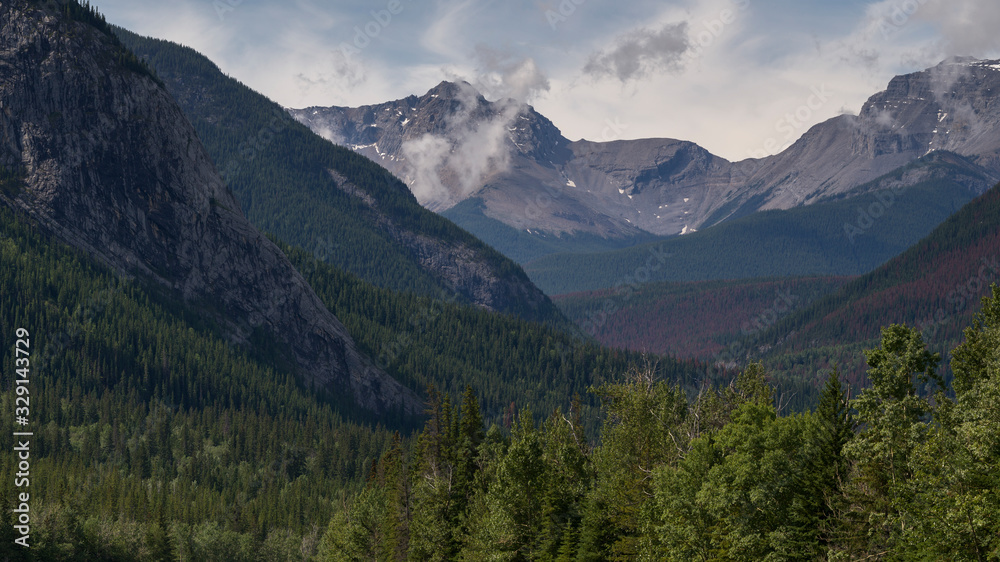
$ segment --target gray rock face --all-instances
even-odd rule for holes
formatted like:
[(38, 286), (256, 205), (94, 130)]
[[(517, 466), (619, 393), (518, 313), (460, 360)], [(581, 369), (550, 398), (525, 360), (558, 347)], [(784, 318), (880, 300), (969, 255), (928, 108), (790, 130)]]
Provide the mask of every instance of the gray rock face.
[(1000, 119), (1000, 61), (981, 61), (970, 58), (952, 58), (928, 70), (894, 78), (886, 90), (869, 98), (859, 117), (860, 125), (855, 135), (855, 150), (871, 159), (887, 154), (912, 151), (923, 154), (931, 150), (948, 150), (968, 156), (980, 156), (982, 164), (994, 162), (1000, 146), (1000, 133), (996, 130)]
[(787, 208), (839, 195), (937, 150), (951, 151), (967, 157), (990, 175), (975, 189), (979, 194), (992, 186), (1000, 175), (1000, 130), (996, 126), (1000, 120), (1000, 62), (966, 59), (948, 59), (932, 69), (893, 78), (886, 90), (870, 97), (858, 116), (841, 116), (815, 126), (783, 153), (761, 161), (753, 179), (760, 181), (768, 196), (761, 208)]
[(225, 188), (190, 124), (164, 89), (150, 77), (128, 70), (117, 62), (120, 51), (111, 38), (91, 26), (68, 20), (60, 14), (21, 1), (0, 3), (0, 132), (0, 165), (23, 172), (25, 180), (21, 192), (1, 195), (4, 203), (28, 213), (44, 229), (124, 274), (154, 281), (222, 322), (234, 342), (246, 342), (253, 330), (262, 329), (281, 343), (306, 377), (339, 392), (350, 393), (361, 406), (376, 411), (398, 408), (417, 411), (416, 397), (359, 353), (343, 325), (330, 313), (281, 251), (249, 224), (232, 194)]
[(553, 308), (550, 300), (522, 274), (504, 274), (498, 271), (496, 266), (483, 259), (478, 249), (459, 241), (448, 241), (402, 227), (380, 208), (377, 202), (367, 193), (342, 175), (333, 170), (328, 170), (339, 188), (363, 201), (373, 213), (377, 226), (388, 234), (397, 243), (409, 249), (422, 267), (436, 273), (451, 290), (435, 296), (444, 301), (456, 301), (459, 294), (466, 296), (471, 302), (489, 311), (498, 312), (515, 309), (517, 305), (526, 306), (533, 310), (542, 311)]
[[(780, 155), (731, 163), (692, 143), (671, 139), (651, 139), (605, 142), (567, 141), (553, 124), (526, 105), (510, 111), (512, 101), (488, 102), (464, 84), (442, 83), (424, 96), (354, 109), (336, 107), (289, 110), (296, 119), (328, 138), (376, 160), (407, 181), (425, 207), (441, 211), (472, 195), (483, 199), (487, 215), (519, 229), (556, 233), (586, 232), (610, 238), (632, 235), (639, 229), (659, 235), (682, 234), (761, 209), (786, 209), (856, 192), (856, 188), (938, 149), (965, 155), (988, 174), (974, 189), (982, 193), (1000, 178), (1000, 62), (956, 58), (924, 71), (894, 78), (885, 91), (871, 97), (858, 116), (843, 115), (814, 126)], [(505, 137), (496, 146), (495, 166), (472, 170), (477, 179), (470, 186), (461, 173), (443, 166), (435, 178), (444, 188), (426, 189), (428, 170), (404, 148), (429, 139), (439, 140), (438, 148), (455, 154), (469, 137), (463, 133), (495, 120), (504, 116)]]

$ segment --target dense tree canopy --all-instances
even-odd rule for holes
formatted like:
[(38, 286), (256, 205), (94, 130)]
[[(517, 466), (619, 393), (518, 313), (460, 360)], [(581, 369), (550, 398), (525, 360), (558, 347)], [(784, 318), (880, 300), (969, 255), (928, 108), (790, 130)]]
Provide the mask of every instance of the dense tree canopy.
[[(600, 440), (594, 443), (578, 433), (573, 413), (555, 412), (539, 425), (528, 412), (521, 412), (508, 429), (494, 425), (470, 438), (468, 429), (443, 433), (444, 426), (469, 428), (469, 422), (440, 399), (430, 401), (431, 417), (411, 453), (384, 456), (375, 473), (395, 475), (390, 481), (375, 477), (325, 532), (321, 559), (334, 560), (711, 560), (920, 559), (987, 560), (1000, 558), (1000, 338), (1000, 290), (997, 286), (954, 353), (955, 383), (952, 389), (937, 375), (938, 356), (929, 352), (917, 330), (896, 324), (884, 329), (881, 346), (866, 353), (872, 385), (849, 402), (837, 371), (831, 373), (815, 411), (788, 415), (778, 411), (762, 365), (752, 365), (728, 385), (704, 388), (694, 396), (661, 379), (650, 366), (593, 389), (604, 404)], [(471, 487), (455, 476), (463, 453), (474, 467)], [(475, 411), (470, 388), (461, 411)], [(378, 553), (370, 558), (351, 553)]]

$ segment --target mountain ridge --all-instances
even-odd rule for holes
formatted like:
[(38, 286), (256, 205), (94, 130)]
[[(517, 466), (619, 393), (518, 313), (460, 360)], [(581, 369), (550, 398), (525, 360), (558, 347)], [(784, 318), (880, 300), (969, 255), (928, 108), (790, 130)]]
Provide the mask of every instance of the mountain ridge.
[(86, 23), (69, 20), (49, 8), (22, 2), (0, 5), (4, 23), (0, 33), (0, 66), (8, 78), (0, 87), (3, 113), (0, 119), (5, 139), (0, 155), (4, 167), (21, 170), (18, 184), (0, 194), (5, 205), (27, 214), (43, 229), (128, 277), (138, 277), (158, 285), (219, 321), (233, 342), (246, 345), (259, 329), (276, 341), (308, 382), (349, 393), (360, 406), (375, 411), (418, 411), (417, 398), (358, 352), (344, 326), (332, 315), (279, 249), (248, 223), (232, 193), (223, 184), (192, 127), (157, 79), (120, 64), (122, 50), (113, 36)]
[(122, 41), (156, 71), (196, 129), (248, 217), (259, 228), (382, 287), (474, 304), (483, 308), (565, 327), (570, 325), (542, 292), (535, 288), (519, 266), (472, 235), (417, 204), (407, 187), (379, 165), (352, 151), (331, 145), (289, 117), (279, 105), (222, 73), (214, 63), (192, 49), (162, 40), (143, 37), (121, 28), (113, 28)]
[[(974, 187), (980, 194), (1000, 179), (1000, 136), (995, 131), (1000, 118), (991, 101), (1000, 91), (1000, 63), (956, 58), (926, 70), (892, 78), (885, 91), (872, 95), (858, 115), (842, 115), (812, 126), (780, 154), (731, 162), (691, 142), (671, 138), (597, 141), (565, 139), (554, 124), (528, 105), (510, 100), (488, 101), (468, 83), (440, 83), (422, 96), (354, 108), (318, 106), (288, 110), (292, 116), (332, 142), (339, 143), (380, 162), (408, 183), (422, 204), (442, 213), (471, 196), (482, 200), (481, 215), (529, 234), (564, 237), (587, 233), (611, 240), (626, 240), (645, 232), (660, 235), (684, 234), (761, 210), (794, 208), (845, 195), (936, 150), (950, 151), (971, 159), (990, 175)], [(498, 246), (488, 227), (478, 231), (475, 220), (466, 223), (479, 237)], [(469, 156), (463, 146), (472, 139), (491, 149)]]
[(736, 359), (762, 360), (783, 378), (817, 384), (815, 369), (838, 365), (852, 383), (861, 387), (866, 381), (864, 360), (856, 352), (877, 341), (883, 327), (894, 323), (908, 325), (918, 330), (931, 350), (942, 354), (944, 371), (948, 373), (949, 351), (964, 338), (964, 330), (980, 307), (980, 298), (989, 294), (989, 285), (1000, 284), (1000, 188), (999, 184), (972, 201), (903, 253), (867, 274), (859, 276), (823, 298), (776, 321), (759, 335), (760, 348), (752, 353), (741, 354)]
[(619, 286), (641, 269), (650, 255), (670, 255), (664, 266), (643, 277), (648, 281), (682, 281), (747, 279), (780, 276), (829, 276), (858, 275), (872, 270), (918, 241), (974, 197), (984, 177), (984, 170), (964, 157), (943, 151), (938, 151), (863, 186), (854, 193), (787, 210), (765, 210), (723, 222), (710, 228), (683, 236), (660, 239), (620, 249), (593, 253), (581, 252), (546, 255), (526, 263), (525, 268), (540, 287), (554, 295)]

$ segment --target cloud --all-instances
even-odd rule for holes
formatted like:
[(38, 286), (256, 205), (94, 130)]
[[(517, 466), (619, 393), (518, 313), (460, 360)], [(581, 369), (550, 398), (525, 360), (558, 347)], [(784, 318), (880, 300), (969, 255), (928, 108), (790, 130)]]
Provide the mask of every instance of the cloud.
[(343, 146), (347, 145), (346, 141), (340, 133), (328, 127), (324, 126), (314, 130), (315, 133), (332, 143)]
[(315, 93), (328, 99), (334, 95), (356, 89), (365, 83), (368, 78), (365, 66), (348, 54), (338, 49), (329, 52), (320, 64), (298, 66), (304, 70), (294, 75), (294, 84), (299, 91), (300, 98)]
[(592, 54), (584, 67), (583, 72), (595, 77), (614, 76), (623, 82), (644, 77), (651, 74), (678, 69), (683, 55), (690, 47), (687, 22), (663, 25), (659, 30), (639, 28), (618, 37), (611, 48)]
[(942, 102), (947, 101), (948, 93), (953, 89), (954, 85), (964, 77), (969, 75), (970, 67), (964, 64), (950, 64), (946, 63), (935, 66), (929, 70), (932, 91), (936, 99)]
[(995, 56), (1000, 48), (1000, 36), (996, 32), (1000, 24), (1000, 4), (978, 0), (883, 0), (868, 5), (863, 20), (854, 33), (844, 39), (845, 50), (857, 55), (856, 59), (868, 68), (883, 68), (887, 66), (905, 66), (915, 69), (927, 68), (951, 56), (972, 56), (981, 58)]
[(878, 111), (875, 117), (875, 123), (883, 128), (890, 129), (894, 127), (895, 123), (895, 119), (891, 111), (884, 109)]
[[(425, 91), (443, 79), (463, 76), (491, 99), (510, 97), (533, 104), (570, 138), (601, 138), (608, 121), (628, 124), (627, 138), (670, 136), (695, 141), (718, 155), (740, 159), (774, 134), (775, 123), (802, 104), (811, 87), (827, 83), (835, 92), (830, 104), (814, 114), (809, 125), (847, 109), (854, 112), (895, 75), (930, 68), (951, 54), (990, 57), (1000, 48), (1000, 3), (977, 0), (870, 0), (841, 3), (818, 0), (772, 2), (737, 0), (638, 0), (629, 3), (569, 2), (577, 9), (553, 32), (545, 11), (559, 8), (559, 1), (503, 2), (492, 0), (440, 0), (424, 3), (403, 0), (404, 8), (353, 58), (341, 56), (339, 46), (353, 41), (389, 1), (261, 0), (239, 3), (220, 20), (210, 0), (96, 0), (108, 20), (139, 32), (186, 43), (208, 56), (226, 72), (286, 106), (334, 105), (355, 106), (399, 98)], [(731, 12), (736, 18), (731, 24), (722, 14)]]
[(480, 43), (475, 49), (474, 57), (478, 63), (475, 84), (481, 93), (488, 99), (512, 98), (520, 102), (528, 102), (537, 95), (550, 89), (549, 80), (532, 58), (517, 58), (511, 53), (493, 49)]
[[(994, 58), (1000, 49), (1000, 36), (995, 32), (1000, 25), (1000, 4), (978, 0), (884, 0), (867, 6), (866, 16), (858, 30), (844, 42), (851, 45), (851, 59), (871, 72), (880, 73), (929, 69), (930, 84), (934, 97), (951, 119), (959, 121), (974, 130), (982, 126), (974, 110), (966, 104), (957, 104), (948, 94), (959, 81), (971, 77), (969, 65), (956, 63), (955, 57)], [(878, 53), (866, 61), (857, 53)]]
[[(446, 208), (468, 196), (481, 187), (489, 176), (508, 170), (513, 142), (509, 138), (518, 118), (527, 110), (526, 102), (538, 94), (550, 90), (549, 80), (532, 58), (518, 58), (513, 54), (479, 45), (474, 56), (478, 62), (475, 88), (459, 76), (450, 77), (460, 86), (455, 98), (459, 107), (447, 117), (447, 130), (441, 134), (428, 134), (403, 142), (402, 151), (408, 167), (406, 178), (417, 200), (433, 209)], [(481, 96), (480, 91), (497, 101), (487, 104)]]
[(471, 41), (482, 41), (483, 37), (503, 30), (503, 28), (489, 25), (490, 20), (495, 17), (493, 10), (500, 4), (495, 0), (453, 0), (445, 2), (438, 2), (433, 10), (427, 10), (431, 18), (426, 24), (426, 28), (419, 40), (421, 46), (430, 53), (448, 58), (454, 58), (468, 53), (468, 47)]
[[(1000, 3), (984, 0), (926, 0), (912, 15), (917, 18), (928, 22), (939, 30), (946, 55), (990, 56), (1000, 49), (1000, 36), (997, 32), (1000, 27)], [(907, 7), (899, 6), (905, 12)]]
[(967, 64), (961, 63), (962, 59), (952, 58), (947, 61), (932, 68), (929, 72), (932, 92), (941, 109), (947, 117), (947, 122), (966, 130), (966, 134), (972, 137), (976, 136), (987, 126), (973, 107), (969, 100), (959, 100), (950, 95), (958, 82), (969, 80), (975, 80), (971, 67)]
[(444, 185), (441, 175), (441, 171), (446, 164), (451, 153), (452, 146), (448, 139), (443, 136), (437, 136), (428, 133), (417, 139), (405, 141), (402, 147), (402, 153), (407, 162), (407, 182), (414, 195), (421, 204), (434, 201), (445, 201), (451, 198), (450, 190)]
[(487, 112), (476, 91), (469, 84), (460, 84), (462, 90), (456, 97), (460, 105), (457, 112), (447, 117), (448, 127), (443, 134), (426, 133), (418, 138), (405, 141), (401, 147), (406, 163), (406, 180), (418, 201), (434, 210), (444, 209), (465, 198), (481, 187), (488, 176), (504, 171), (509, 166), (510, 148), (507, 143), (508, 127), (520, 112), (521, 105), (512, 101), (493, 107), (494, 111)]

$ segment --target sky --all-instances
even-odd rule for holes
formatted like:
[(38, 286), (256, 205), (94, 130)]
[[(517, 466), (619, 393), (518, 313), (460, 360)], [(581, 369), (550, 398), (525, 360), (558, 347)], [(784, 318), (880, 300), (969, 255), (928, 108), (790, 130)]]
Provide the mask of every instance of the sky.
[(422, 94), (443, 80), (467, 80), (491, 100), (511, 98), (533, 105), (569, 138), (599, 141), (659, 137), (692, 140), (717, 155), (734, 161), (779, 152), (817, 123), (843, 113), (858, 113), (868, 97), (885, 88), (892, 76), (925, 69), (955, 55), (1000, 59), (1000, 3), (993, 0), (675, 0), (614, 2), (605, 0), (182, 0), (96, 0), (96, 5), (109, 21), (135, 32), (188, 45), (212, 59), (222, 70), (286, 107), (367, 105)]

